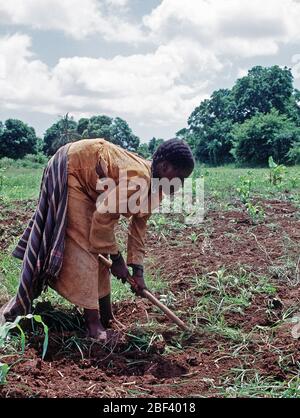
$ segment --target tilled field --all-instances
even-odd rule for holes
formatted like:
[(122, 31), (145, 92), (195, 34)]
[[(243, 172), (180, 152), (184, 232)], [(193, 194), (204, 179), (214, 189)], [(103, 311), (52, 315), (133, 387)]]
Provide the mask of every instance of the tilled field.
[[(43, 335), (28, 333), (28, 345), (23, 356), (11, 356), (6, 362), (15, 362), (8, 375), (6, 384), (0, 387), (0, 397), (116, 397), (253, 396), (260, 387), (260, 396), (270, 396), (276, 394), (277, 389), (285, 385), (288, 390), (294, 377), (299, 374), (300, 354), (300, 341), (292, 337), (293, 324), (291, 320), (300, 311), (299, 272), (300, 219), (299, 212), (291, 203), (273, 200), (261, 201), (266, 215), (264, 223), (256, 224), (238, 207), (234, 210), (220, 212), (210, 211), (201, 226), (181, 228), (170, 219), (170, 224), (162, 230), (151, 225), (147, 240), (147, 267), (149, 273), (168, 283), (167, 302), (181, 318), (194, 327), (194, 332), (183, 334), (145, 300), (123, 301), (115, 305), (115, 316), (127, 329), (114, 347), (106, 348), (85, 339), (79, 329), (60, 330), (50, 306), (38, 306), (50, 327), (48, 352), (43, 362), (41, 358)], [(5, 250), (11, 238), (20, 234), (21, 229), (15, 213), (8, 211), (2, 221), (0, 246)], [(19, 208), (22, 212), (21, 225), (31, 216), (31, 204)], [(79, 324), (78, 312), (68, 313)]]

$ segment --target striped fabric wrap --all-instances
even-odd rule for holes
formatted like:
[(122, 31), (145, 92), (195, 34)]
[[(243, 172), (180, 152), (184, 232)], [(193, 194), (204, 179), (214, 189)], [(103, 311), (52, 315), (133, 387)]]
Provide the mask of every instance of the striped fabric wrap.
[(18, 315), (26, 315), (31, 312), (33, 300), (39, 296), (49, 283), (55, 281), (62, 267), (64, 248), (68, 192), (67, 183), (67, 158), (69, 143), (59, 149), (56, 153), (49, 161), (44, 171), (42, 179), (39, 198), (36, 210), (13, 253), (16, 258), (23, 260), (19, 286), (16, 296), (10, 301), (3, 312), (4, 316), (7, 321), (13, 321)]

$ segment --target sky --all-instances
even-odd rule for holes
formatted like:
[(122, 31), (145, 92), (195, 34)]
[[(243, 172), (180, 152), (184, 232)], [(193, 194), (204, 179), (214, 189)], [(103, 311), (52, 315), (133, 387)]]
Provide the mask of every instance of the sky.
[(167, 139), (175, 136), (176, 132), (187, 125), (187, 119), (196, 106), (218, 88), (229, 88), (254, 65), (270, 66), (276, 64), (292, 68), (296, 87), (300, 89), (300, 0), (80, 0), (0, 0), (0, 120), (18, 118), (34, 127), (40, 136), (62, 115), (68, 113), (76, 119), (101, 114), (124, 118), (144, 143), (154, 136)]

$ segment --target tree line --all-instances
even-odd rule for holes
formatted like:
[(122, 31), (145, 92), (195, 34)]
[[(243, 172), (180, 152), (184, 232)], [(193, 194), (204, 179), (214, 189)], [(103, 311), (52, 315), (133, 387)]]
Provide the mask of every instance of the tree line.
[(46, 131), (42, 139), (37, 137), (34, 128), (29, 126), (21, 120), (15, 119), (8, 119), (4, 123), (0, 122), (0, 158), (7, 157), (13, 159), (21, 159), (29, 154), (43, 154), (47, 156), (51, 156), (64, 144), (82, 139), (103, 138), (130, 151), (136, 152), (146, 158), (150, 158), (158, 146), (164, 140), (153, 137), (148, 144), (141, 143), (139, 137), (134, 134), (126, 121), (118, 117), (114, 118), (104, 115), (100, 115), (89, 118), (81, 118), (78, 122), (67, 114), (61, 118), (50, 127)]
[(185, 139), (192, 147), (197, 160), (214, 165), (235, 162), (241, 165), (266, 165), (270, 156), (279, 163), (291, 164), (300, 162), (300, 93), (293, 85), (293, 76), (290, 69), (274, 66), (267, 68), (256, 66), (249, 71), (247, 76), (238, 79), (232, 89), (221, 89), (214, 92), (209, 99), (205, 100), (193, 111), (188, 120), (188, 127), (178, 132), (177, 136)]
[[(189, 143), (197, 161), (214, 165), (235, 162), (240, 165), (266, 165), (270, 156), (279, 163), (289, 164), (300, 163), (300, 92), (293, 85), (293, 76), (291, 70), (286, 67), (273, 66), (268, 68), (257, 66), (250, 70), (246, 76), (238, 79), (232, 89), (221, 89), (214, 92), (209, 99), (202, 101), (189, 117), (186, 127), (175, 134)], [(139, 138), (134, 134), (126, 121), (119, 117), (113, 118), (106, 115), (97, 115), (90, 118), (81, 118), (78, 122), (67, 114), (47, 129), (42, 139), (37, 137), (34, 129), (18, 119), (8, 119), (4, 123), (0, 122), (0, 158), (5, 157), (16, 159), (22, 158), (27, 154), (38, 154), (53, 155), (60, 146), (77, 140), (101, 137), (130, 151), (136, 152), (149, 159), (164, 139), (154, 137), (147, 143), (141, 143)]]

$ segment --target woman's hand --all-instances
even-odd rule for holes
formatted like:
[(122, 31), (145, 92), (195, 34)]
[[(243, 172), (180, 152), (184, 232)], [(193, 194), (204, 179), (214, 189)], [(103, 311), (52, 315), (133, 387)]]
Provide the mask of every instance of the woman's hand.
[(111, 255), (112, 264), (111, 269), (111, 271), (112, 275), (116, 277), (117, 279), (122, 280), (122, 283), (125, 283), (128, 277), (129, 273), (127, 266), (125, 262), (121, 253), (117, 254), (119, 255)]
[(132, 292), (139, 296), (143, 297), (142, 291), (147, 288), (144, 279), (143, 267), (139, 265), (136, 265), (132, 264), (129, 266), (133, 268), (133, 273), (131, 277), (130, 276), (130, 281), (128, 280), (130, 283)]

